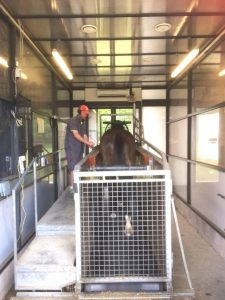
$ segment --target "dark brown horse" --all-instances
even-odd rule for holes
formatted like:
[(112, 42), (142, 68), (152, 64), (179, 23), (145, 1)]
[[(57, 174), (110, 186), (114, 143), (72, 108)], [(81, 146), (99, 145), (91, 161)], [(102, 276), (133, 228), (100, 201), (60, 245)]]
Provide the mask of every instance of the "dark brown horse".
[(124, 128), (124, 122), (116, 121), (111, 124), (111, 129), (107, 130), (102, 137), (100, 143), (100, 148), (99, 148), (101, 164), (103, 166), (131, 166), (135, 164), (135, 157), (136, 149), (135, 140), (133, 136), (129, 131)]

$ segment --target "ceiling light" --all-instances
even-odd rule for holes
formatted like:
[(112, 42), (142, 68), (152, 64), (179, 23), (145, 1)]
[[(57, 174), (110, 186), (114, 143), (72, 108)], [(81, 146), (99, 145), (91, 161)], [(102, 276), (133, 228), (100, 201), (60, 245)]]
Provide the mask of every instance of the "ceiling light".
[(68, 67), (59, 53), (56, 49), (53, 49), (52, 52), (52, 54), (54, 58), (58, 65), (70, 81), (71, 80), (73, 79), (73, 76)]
[(161, 32), (165, 32), (171, 29), (172, 25), (168, 23), (160, 23), (156, 25), (155, 25), (154, 29), (156, 30), (154, 31)]
[(2, 57), (0, 57), (0, 65), (2, 65), (7, 68), (8, 68), (8, 64), (7, 60), (6, 60)]
[(195, 48), (197, 49), (193, 49), (181, 62), (172, 73), (171, 76), (173, 78), (175, 78), (178, 74), (182, 72), (187, 65), (198, 55), (199, 51), (199, 49)]
[(221, 77), (225, 75), (225, 69), (224, 69), (222, 70), (218, 73), (218, 76)]
[(84, 25), (81, 27), (81, 31), (87, 34), (95, 33), (97, 31), (97, 27), (93, 25), (87, 24), (88, 25)]

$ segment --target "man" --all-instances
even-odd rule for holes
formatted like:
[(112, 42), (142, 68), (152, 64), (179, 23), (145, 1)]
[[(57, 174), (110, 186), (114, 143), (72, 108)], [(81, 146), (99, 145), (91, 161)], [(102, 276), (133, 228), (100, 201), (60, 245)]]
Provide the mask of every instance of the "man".
[(91, 140), (90, 142), (89, 139), (87, 135), (87, 124), (86, 120), (89, 114), (89, 108), (85, 105), (81, 105), (78, 110), (78, 114), (74, 117), (70, 119), (67, 125), (66, 131), (65, 142), (65, 148), (67, 160), (68, 164), (69, 180), (70, 189), (72, 190), (73, 184), (73, 171), (76, 164), (83, 158), (84, 148), (84, 144), (85, 144), (90, 147), (93, 148), (94, 144)]

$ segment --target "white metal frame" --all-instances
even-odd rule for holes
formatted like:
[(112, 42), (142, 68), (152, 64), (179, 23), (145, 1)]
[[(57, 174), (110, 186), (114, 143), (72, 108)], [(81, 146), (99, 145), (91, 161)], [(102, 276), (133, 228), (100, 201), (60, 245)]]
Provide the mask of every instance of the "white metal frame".
[[(75, 214), (76, 236), (76, 283), (78, 288), (82, 283), (91, 282), (121, 282), (119, 281), (128, 282), (140, 282), (144, 281), (155, 282), (166, 282), (170, 284), (172, 280), (171, 234), (171, 203), (172, 185), (170, 171), (168, 170), (136, 170), (122, 171), (116, 170), (118, 171), (75, 171), (74, 176), (74, 180), (77, 184), (76, 185), (76, 191), (74, 196), (75, 202)], [(81, 248), (81, 222), (80, 213), (81, 205), (80, 201), (81, 197), (80, 192), (80, 188), (81, 184), (88, 183), (96, 183), (96, 185), (100, 181), (108, 182), (113, 180), (113, 182), (121, 182), (123, 177), (132, 179), (126, 179), (126, 181), (135, 182), (143, 182), (143, 180), (147, 182), (160, 181), (165, 181), (165, 231), (166, 259), (166, 276), (162, 277), (143, 277), (139, 276), (135, 277), (108, 277), (86, 278), (82, 277), (81, 266), (82, 257)]]

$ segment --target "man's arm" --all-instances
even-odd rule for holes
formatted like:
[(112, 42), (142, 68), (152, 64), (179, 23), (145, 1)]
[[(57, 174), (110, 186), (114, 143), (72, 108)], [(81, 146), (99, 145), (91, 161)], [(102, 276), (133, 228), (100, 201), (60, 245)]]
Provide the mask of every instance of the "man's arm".
[(84, 137), (81, 136), (77, 130), (71, 130), (71, 131), (73, 134), (74, 138), (75, 138), (82, 143), (86, 144), (87, 145), (92, 148), (94, 145), (94, 143), (90, 141), (89, 140), (87, 136), (88, 135), (84, 135)]

